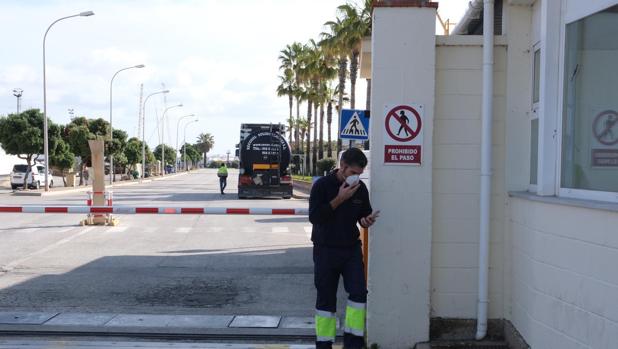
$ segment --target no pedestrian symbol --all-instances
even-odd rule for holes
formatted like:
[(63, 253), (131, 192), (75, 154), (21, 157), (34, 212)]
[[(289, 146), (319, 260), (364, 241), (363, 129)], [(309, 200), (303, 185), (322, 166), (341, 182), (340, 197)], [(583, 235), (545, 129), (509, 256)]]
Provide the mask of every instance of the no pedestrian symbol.
[(422, 143), (423, 106), (416, 104), (401, 104), (393, 107), (389, 106), (385, 107), (384, 128), (385, 134), (384, 141), (385, 145), (384, 158), (384, 164), (410, 164), (421, 165)]
[(608, 146), (612, 146), (618, 144), (618, 112), (611, 110), (606, 110), (606, 111), (599, 113), (596, 117), (593, 123), (593, 132), (595, 137), (598, 142), (604, 145)]

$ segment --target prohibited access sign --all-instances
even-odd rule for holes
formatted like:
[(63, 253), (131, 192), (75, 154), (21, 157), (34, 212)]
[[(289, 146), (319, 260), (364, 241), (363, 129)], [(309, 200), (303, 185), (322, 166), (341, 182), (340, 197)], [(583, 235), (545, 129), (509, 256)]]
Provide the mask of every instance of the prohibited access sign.
[(384, 119), (384, 164), (421, 165), (421, 160), (423, 140), (423, 106), (418, 104), (399, 104), (395, 105), (385, 106)]

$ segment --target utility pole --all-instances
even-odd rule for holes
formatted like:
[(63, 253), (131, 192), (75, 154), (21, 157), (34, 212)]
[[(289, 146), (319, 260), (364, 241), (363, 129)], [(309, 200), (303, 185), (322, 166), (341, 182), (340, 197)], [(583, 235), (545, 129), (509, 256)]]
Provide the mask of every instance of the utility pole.
[(139, 136), (142, 132), (141, 133), (142, 125), (142, 112), (143, 92), (143, 84), (144, 83), (140, 84), (140, 94), (139, 101), (138, 124), (137, 133), (136, 137), (140, 138), (139, 137)]
[(17, 99), (17, 109), (16, 113), (18, 114), (20, 113), (21, 105), (21, 99), (23, 91), (24, 90), (20, 88), (16, 88), (14, 89), (13, 90), (13, 94)]

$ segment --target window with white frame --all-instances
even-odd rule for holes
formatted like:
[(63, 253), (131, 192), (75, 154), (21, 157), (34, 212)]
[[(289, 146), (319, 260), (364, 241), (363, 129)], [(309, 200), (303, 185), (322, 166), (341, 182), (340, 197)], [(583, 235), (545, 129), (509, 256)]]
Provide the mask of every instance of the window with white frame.
[(530, 122), (531, 126), (530, 163), (530, 182), (529, 182), (533, 190), (537, 183), (538, 171), (538, 152), (539, 130), (539, 120), (538, 111), (540, 96), (540, 49), (536, 44), (533, 50), (532, 61), (533, 72), (532, 70), (532, 78), (533, 84), (532, 89), (531, 118)]
[(562, 130), (561, 188), (614, 193), (618, 192), (618, 5), (566, 25), (566, 35)]

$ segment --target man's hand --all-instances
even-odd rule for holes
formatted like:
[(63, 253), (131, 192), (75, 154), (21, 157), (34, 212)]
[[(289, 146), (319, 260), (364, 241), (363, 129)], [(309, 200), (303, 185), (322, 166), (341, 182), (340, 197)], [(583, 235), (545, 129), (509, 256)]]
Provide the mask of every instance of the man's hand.
[(330, 202), (331, 208), (335, 209), (344, 202), (353, 196), (360, 186), (360, 181), (355, 184), (351, 186), (346, 186), (346, 182), (344, 181), (340, 187), (339, 190), (338, 195)]
[(369, 215), (365, 217), (361, 218), (360, 223), (362, 227), (368, 228), (372, 226), (376, 221), (379, 216), (380, 211), (378, 210)]

